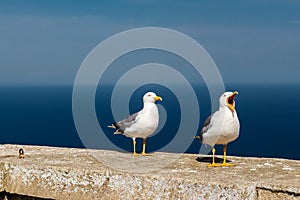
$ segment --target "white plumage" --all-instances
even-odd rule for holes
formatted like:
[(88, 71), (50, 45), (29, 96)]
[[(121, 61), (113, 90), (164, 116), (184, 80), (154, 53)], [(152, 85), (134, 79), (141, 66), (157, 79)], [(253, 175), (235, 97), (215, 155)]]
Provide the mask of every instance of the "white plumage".
[(114, 123), (110, 126), (108, 126), (108, 127), (116, 129), (115, 134), (122, 134), (133, 139), (134, 153), (135, 156), (136, 154), (135, 146), (136, 144), (135, 138), (143, 138), (144, 140), (143, 145), (143, 149), (142, 154), (145, 155), (146, 142), (146, 138), (150, 135), (154, 133), (158, 126), (159, 118), (158, 109), (155, 103), (156, 100), (162, 100), (162, 98), (158, 96), (153, 92), (147, 92), (143, 97), (143, 109), (138, 112), (133, 114), (126, 119)]
[(219, 110), (214, 113), (209, 117), (206, 120), (202, 129), (200, 136), (196, 136), (196, 138), (199, 138), (203, 144), (207, 144), (212, 146), (213, 162), (210, 166), (218, 166), (214, 161), (214, 156), (215, 152), (214, 145), (216, 144), (220, 144), (224, 145), (224, 160), (222, 166), (231, 166), (231, 164), (226, 163), (226, 156), (227, 144), (237, 139), (239, 135), (240, 125), (236, 110), (235, 109), (235, 103), (234, 98), (237, 92), (226, 92), (222, 94), (219, 100)]

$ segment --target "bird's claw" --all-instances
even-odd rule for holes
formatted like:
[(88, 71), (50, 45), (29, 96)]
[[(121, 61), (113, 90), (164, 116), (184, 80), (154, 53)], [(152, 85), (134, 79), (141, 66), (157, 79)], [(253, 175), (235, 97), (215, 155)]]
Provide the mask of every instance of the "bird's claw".
[(220, 167), (222, 165), (220, 164), (212, 163), (207, 166), (209, 167)]
[(230, 167), (234, 166), (234, 164), (226, 163), (222, 163), (221, 167), (222, 166), (226, 167)]

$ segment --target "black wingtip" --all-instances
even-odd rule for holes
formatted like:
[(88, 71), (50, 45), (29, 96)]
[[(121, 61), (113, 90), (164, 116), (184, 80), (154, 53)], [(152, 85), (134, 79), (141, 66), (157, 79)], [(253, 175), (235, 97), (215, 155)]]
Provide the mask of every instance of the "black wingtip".
[(118, 129), (113, 133), (116, 134), (123, 134), (124, 132), (122, 130)]
[(119, 128), (119, 127), (116, 122), (111, 125), (106, 127), (111, 128), (117, 129), (116, 130), (114, 133), (115, 134), (122, 134), (125, 132), (123, 131)]
[(199, 136), (195, 136), (194, 139), (199, 139), (201, 142), (203, 138), (202, 135), (197, 135)]

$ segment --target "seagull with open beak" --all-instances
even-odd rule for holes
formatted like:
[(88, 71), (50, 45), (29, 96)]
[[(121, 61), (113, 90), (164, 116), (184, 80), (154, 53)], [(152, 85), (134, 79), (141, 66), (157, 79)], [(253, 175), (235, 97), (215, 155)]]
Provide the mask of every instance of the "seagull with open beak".
[[(203, 144), (209, 144), (212, 148), (213, 159), (211, 164), (209, 166), (213, 167), (220, 166), (234, 166), (226, 162), (226, 158), (227, 144), (237, 139), (239, 135), (240, 125), (236, 110), (235, 109), (235, 96), (239, 93), (235, 91), (236, 92), (224, 92), (219, 99), (219, 110), (214, 113), (206, 119), (200, 135), (195, 137), (196, 138), (200, 139)], [(216, 164), (215, 161), (215, 147), (214, 149), (215, 144), (220, 144), (224, 145), (224, 156), (222, 164)]]

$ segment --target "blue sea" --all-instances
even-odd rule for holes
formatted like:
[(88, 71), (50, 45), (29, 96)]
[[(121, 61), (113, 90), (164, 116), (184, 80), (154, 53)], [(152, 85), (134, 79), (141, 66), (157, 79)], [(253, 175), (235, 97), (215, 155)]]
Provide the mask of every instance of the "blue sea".
[[(300, 121), (299, 113), (300, 109), (300, 86), (294, 85), (226, 85), (226, 90), (236, 90), (240, 93), (236, 98), (236, 107), (241, 124), (241, 129), (239, 138), (228, 145), (228, 155), (264, 157), (271, 157), (295, 159), (300, 159), (300, 150), (299, 146), (300, 136), (300, 131), (299, 127)], [(0, 142), (3, 144), (17, 144), (42, 145), (64, 147), (72, 147), (85, 148), (78, 134), (73, 120), (72, 109), (72, 86), (1, 86), (0, 91)], [(157, 87), (154, 91), (164, 98), (164, 101), (158, 103), (165, 108), (167, 115), (167, 119), (164, 126), (159, 133), (148, 139), (148, 143), (147, 150), (151, 152), (158, 150), (168, 143), (175, 135), (178, 128), (176, 124), (179, 120), (178, 116), (180, 112), (177, 101), (168, 101), (168, 99), (177, 99), (167, 88), (161, 88)], [(99, 123), (107, 136), (116, 145), (125, 151), (132, 151), (132, 141), (124, 136), (118, 135), (113, 135), (113, 130), (107, 128), (114, 120), (111, 113), (110, 108), (102, 97), (103, 92), (99, 91), (96, 95), (96, 107)], [(211, 104), (206, 87), (199, 87), (197, 90), (202, 99), (201, 103), (199, 127), (197, 132), (194, 135), (198, 134), (204, 121), (211, 113)], [(142, 108), (141, 96), (146, 88), (142, 88), (139, 92), (138, 90), (130, 101), (129, 109), (131, 113), (137, 111)], [(198, 154), (201, 146), (200, 141), (191, 139), (191, 144), (185, 152)], [(217, 146), (217, 153), (222, 155), (222, 146)], [(138, 140), (138, 150), (139, 152), (142, 140)]]

